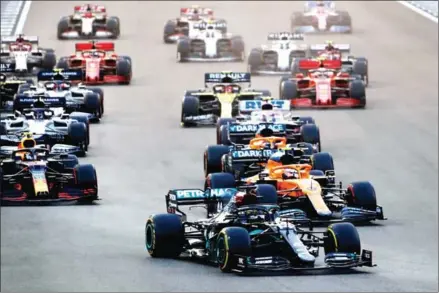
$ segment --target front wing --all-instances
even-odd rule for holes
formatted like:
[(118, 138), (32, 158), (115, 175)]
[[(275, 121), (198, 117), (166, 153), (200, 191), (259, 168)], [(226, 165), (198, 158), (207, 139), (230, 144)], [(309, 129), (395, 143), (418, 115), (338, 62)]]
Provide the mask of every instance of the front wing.
[(337, 33), (351, 33), (352, 31), (352, 27), (350, 26), (337, 25), (333, 25), (329, 27), (325, 30), (320, 30), (317, 28), (311, 25), (305, 25), (301, 26), (296, 26), (292, 28), (292, 32), (295, 33), (308, 34)]
[(237, 267), (233, 271), (237, 273), (243, 274), (255, 272), (273, 272), (296, 273), (305, 271), (326, 270), (341, 270), (364, 266), (369, 267), (374, 267), (372, 256), (372, 251), (366, 250), (362, 250), (361, 256), (351, 253), (330, 253), (325, 256), (325, 264), (320, 266), (306, 267), (296, 267), (286, 258), (277, 256), (269, 257), (251, 257), (237, 256), (238, 260)]
[(186, 116), (182, 118), (181, 124), (189, 124), (198, 126), (207, 125), (215, 125), (218, 119), (218, 118), (216, 115), (212, 114), (204, 114), (206, 115), (190, 116)]
[(319, 108), (323, 109), (340, 108), (364, 108), (365, 106), (366, 105), (362, 104), (360, 100), (352, 98), (338, 98), (335, 103), (329, 104), (315, 104), (313, 103), (311, 98), (298, 98), (291, 100), (291, 108), (294, 109), (308, 109)]
[(70, 30), (63, 32), (61, 35), (61, 39), (76, 39), (80, 40), (82, 39), (86, 40), (93, 39), (104, 39), (115, 38), (116, 36), (113, 32), (106, 30), (99, 30), (94, 33), (86, 35), (87, 34), (83, 34), (76, 30)]
[(235, 56), (219, 57), (220, 56), (208, 57), (190, 56), (184, 58), (182, 57), (180, 61), (183, 62), (241, 62), (243, 61), (242, 57)]

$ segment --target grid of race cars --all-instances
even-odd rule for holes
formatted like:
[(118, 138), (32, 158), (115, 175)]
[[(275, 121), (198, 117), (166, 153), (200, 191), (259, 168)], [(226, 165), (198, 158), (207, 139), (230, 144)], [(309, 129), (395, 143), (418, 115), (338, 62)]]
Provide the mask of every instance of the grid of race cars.
[[(296, 116), (292, 110), (298, 108), (366, 108), (366, 88), (369, 82), (367, 57), (352, 56), (349, 44), (306, 44), (304, 35), (314, 33), (353, 33), (349, 12), (337, 10), (333, 1), (306, 1), (303, 11), (293, 13), (289, 32), (267, 32), (267, 43), (246, 51), (244, 38), (228, 32), (227, 20), (216, 17), (212, 9), (193, 5), (181, 8), (179, 16), (166, 22), (163, 32), (164, 45), (176, 44), (176, 62), (244, 62), (243, 72), (207, 72), (204, 76), (205, 88), (185, 91), (181, 111), (181, 128), (209, 125), (216, 127), (216, 144), (206, 147), (203, 158), (205, 185), (197, 189), (170, 189), (165, 198), (167, 212), (150, 216), (145, 224), (145, 246), (151, 257), (181, 258), (197, 258), (218, 266), (223, 272), (294, 271), (321, 269), (342, 269), (366, 266), (373, 267), (372, 251), (361, 248), (359, 233), (353, 223), (364, 223), (385, 219), (382, 207), (378, 205), (374, 188), (370, 182), (360, 181), (342, 187), (335, 175), (334, 158), (322, 148), (319, 128), (312, 117)], [(78, 39), (70, 56), (57, 56), (53, 49), (40, 47), (38, 37), (22, 35), (1, 38), (0, 112), (0, 188), (2, 204), (42, 204), (67, 201), (91, 203), (99, 199), (97, 175), (93, 165), (80, 163), (78, 157), (86, 156), (93, 124), (104, 120), (104, 89), (94, 86), (104, 84), (130, 85), (132, 75), (132, 61), (129, 56), (116, 54), (114, 40), (121, 35), (119, 18), (109, 16), (103, 5), (84, 4), (75, 6), (73, 14), (62, 18), (58, 23), (57, 34), (59, 40)], [(279, 93), (273, 95), (269, 90), (250, 87), (253, 75), (276, 75), (279, 80)], [(205, 206), (207, 217), (190, 223), (181, 206)], [(317, 263), (322, 246), (324, 251), (323, 265)], [(325, 227), (324, 231), (314, 230), (318, 226)]]

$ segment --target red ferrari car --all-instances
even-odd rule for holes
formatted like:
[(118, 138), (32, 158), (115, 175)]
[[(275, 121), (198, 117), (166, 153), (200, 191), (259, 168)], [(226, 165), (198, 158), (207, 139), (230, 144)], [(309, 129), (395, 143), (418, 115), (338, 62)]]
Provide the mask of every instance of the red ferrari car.
[(297, 73), (293, 78), (282, 78), (280, 84), (280, 98), (286, 100), (291, 100), (291, 108), (338, 108), (342, 107), (353, 108), (364, 108), (366, 104), (366, 100), (365, 85), (361, 79), (354, 78), (347, 72), (343, 72), (338, 70), (341, 66), (341, 60), (325, 60), (321, 61), (315, 60), (301, 60), (299, 63), (299, 69), (306, 73)]
[(103, 84), (107, 83), (128, 84), (131, 82), (132, 74), (132, 62), (130, 57), (118, 55), (114, 52), (115, 48), (114, 43), (110, 42), (88, 42), (84, 43), (79, 43), (75, 44), (76, 53), (69, 56), (60, 58), (56, 68), (78, 70), (83, 70), (83, 82), (87, 84)]

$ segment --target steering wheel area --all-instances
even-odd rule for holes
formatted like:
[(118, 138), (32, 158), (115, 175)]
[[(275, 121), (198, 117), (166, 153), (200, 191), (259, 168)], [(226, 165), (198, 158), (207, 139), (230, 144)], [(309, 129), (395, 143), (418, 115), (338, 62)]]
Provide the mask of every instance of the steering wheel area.
[(275, 179), (282, 179), (283, 175), (286, 170), (290, 170), (292, 169), (297, 171), (300, 177), (299, 179), (307, 178), (309, 175), (309, 173), (312, 168), (312, 166), (308, 164), (291, 164), (293, 165), (288, 165), (278, 166), (271, 169), (270, 169), (269, 173), (269, 177)]
[(286, 147), (287, 138), (283, 137), (276, 137), (272, 136), (274, 137), (264, 137), (254, 138), (250, 141), (249, 145), (250, 149), (261, 149), (265, 148), (267, 144), (269, 144), (271, 149), (272, 148), (282, 148)]

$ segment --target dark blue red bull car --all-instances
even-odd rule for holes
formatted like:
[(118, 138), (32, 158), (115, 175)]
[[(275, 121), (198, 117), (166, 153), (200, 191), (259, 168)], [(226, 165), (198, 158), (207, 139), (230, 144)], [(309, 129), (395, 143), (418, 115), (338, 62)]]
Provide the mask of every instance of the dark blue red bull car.
[(78, 164), (78, 160), (76, 156), (72, 155), (61, 155), (51, 156), (48, 150), (43, 148), (24, 148), (14, 151), (9, 159), (3, 160), (0, 164), (0, 199), (2, 205), (19, 204), (41, 204), (66, 201), (75, 201), (83, 203), (91, 203), (98, 199), (98, 187), (96, 171), (92, 165), (88, 164)]

